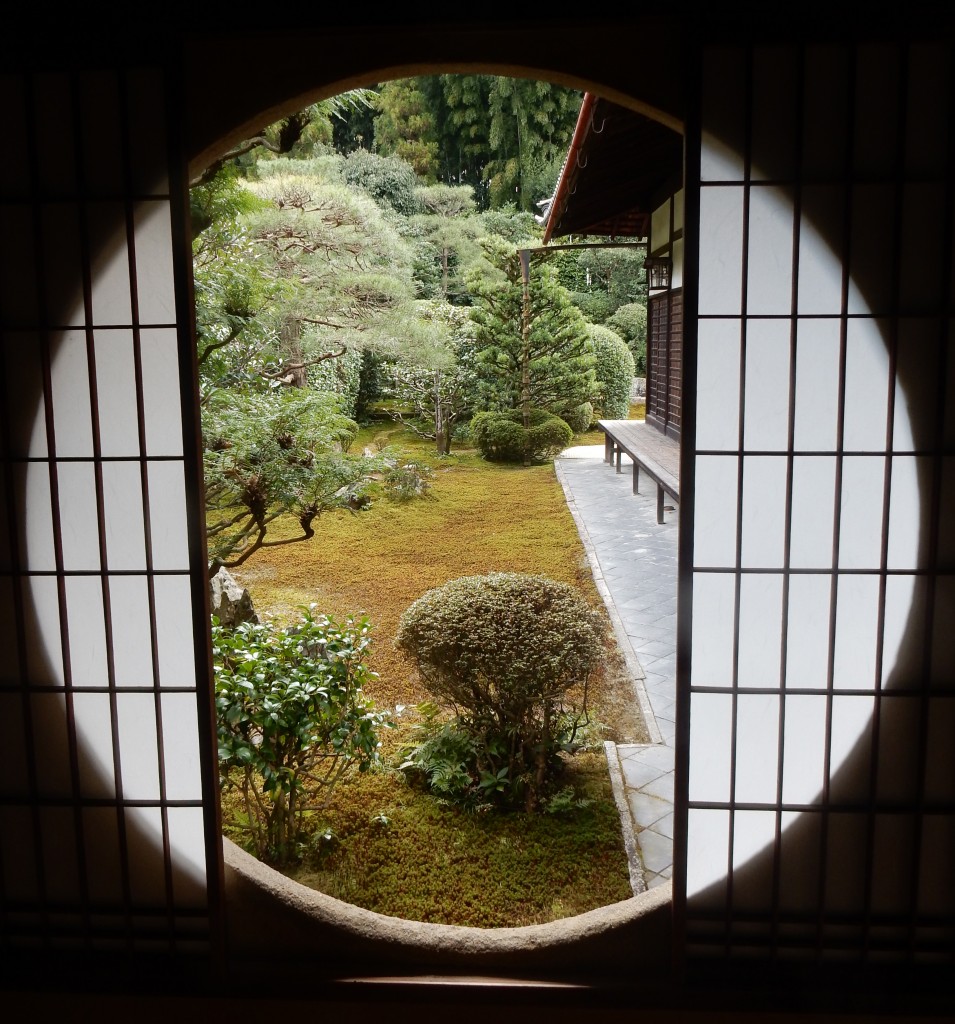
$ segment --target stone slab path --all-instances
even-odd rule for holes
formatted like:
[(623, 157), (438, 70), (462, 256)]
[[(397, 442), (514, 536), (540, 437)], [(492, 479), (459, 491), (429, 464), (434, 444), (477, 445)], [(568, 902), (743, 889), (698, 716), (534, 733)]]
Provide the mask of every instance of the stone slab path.
[(634, 698), (642, 710), (652, 742), (648, 744), (608, 744), (607, 754), (631, 863), (631, 881), (635, 892), (664, 883), (672, 874), (673, 777), (675, 722), (676, 631), (678, 509), (668, 504), (664, 524), (656, 521), (656, 487), (645, 487), (645, 493), (631, 494), (630, 459), (624, 454), (621, 474), (604, 461), (604, 446), (569, 448), (555, 462), (555, 469), (585, 548), (593, 575), (613, 624), (619, 648), (629, 666), (634, 685)]

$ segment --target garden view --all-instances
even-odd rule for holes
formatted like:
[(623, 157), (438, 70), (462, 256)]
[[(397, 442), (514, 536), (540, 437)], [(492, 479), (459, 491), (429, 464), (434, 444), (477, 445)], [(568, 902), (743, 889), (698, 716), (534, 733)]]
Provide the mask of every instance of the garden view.
[(552, 194), (580, 106), (580, 93), (536, 81), (449, 75), (391, 82), (326, 100), (268, 127), (206, 170), (191, 190), (210, 578), (230, 574), (255, 605), (236, 621), (223, 611), (212, 626), (225, 835), (296, 880), (361, 907), (408, 919), (490, 927), (542, 923), (628, 898), (632, 889), (602, 743), (646, 740), (631, 686), (552, 464), (571, 445), (603, 443), (595, 420), (643, 415), (631, 399), (633, 378), (645, 374), (646, 289), (641, 250), (586, 248), (534, 255), (525, 288), (518, 251), (541, 247), (540, 205)]

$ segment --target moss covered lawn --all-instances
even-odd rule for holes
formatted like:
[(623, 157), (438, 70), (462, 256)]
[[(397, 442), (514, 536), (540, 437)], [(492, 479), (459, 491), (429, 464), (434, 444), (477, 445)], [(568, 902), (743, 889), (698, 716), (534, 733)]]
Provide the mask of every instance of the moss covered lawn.
[[(410, 919), (490, 927), (537, 923), (578, 913), (630, 897), (628, 869), (600, 739), (640, 743), (648, 738), (609, 625), (607, 656), (591, 683), (594, 753), (570, 758), (566, 780), (589, 804), (565, 815), (478, 815), (447, 807), (409, 785), (391, 765), (416, 716), (414, 706), (428, 698), (410, 663), (394, 650), (392, 640), (401, 613), (423, 592), (456, 577), (498, 571), (535, 572), (573, 585), (606, 616), (552, 463), (526, 468), (486, 463), (475, 450), (460, 448), (440, 460), (429, 443), (388, 421), (362, 429), (351, 450), (360, 451), (385, 442), (405, 460), (417, 460), (434, 468), (430, 495), (400, 503), (379, 494), (365, 512), (336, 511), (323, 516), (311, 541), (262, 550), (232, 574), (250, 591), (257, 610), (283, 624), (295, 619), (298, 606), (313, 604), (336, 619), (365, 614), (372, 623), (374, 642), (369, 664), (380, 676), (370, 695), (379, 707), (405, 706), (397, 727), (383, 734), (383, 769), (342, 784), (328, 808), (308, 819), (312, 836), (299, 867), (289, 873), (302, 883), (367, 909)], [(226, 795), (223, 808), (226, 833), (240, 842)]]

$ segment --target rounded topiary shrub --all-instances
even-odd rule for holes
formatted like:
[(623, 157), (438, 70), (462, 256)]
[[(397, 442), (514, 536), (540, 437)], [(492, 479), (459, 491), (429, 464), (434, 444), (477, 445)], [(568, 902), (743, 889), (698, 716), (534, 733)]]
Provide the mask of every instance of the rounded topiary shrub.
[(479, 746), (478, 775), (507, 783), (510, 798), (531, 811), (538, 806), (559, 763), (558, 755), (586, 711), (586, 684), (604, 649), (603, 620), (574, 588), (543, 576), (517, 573), (496, 573), (455, 579), (424, 594), (402, 614), (395, 640), (397, 648), (410, 656), (433, 697), (457, 714), (457, 723)]
[(570, 410), (561, 413), (561, 417), (568, 425), (574, 434), (581, 434), (588, 430), (592, 423), (595, 415), (593, 406), (590, 402), (586, 402)]
[(482, 412), (474, 416), (471, 422), (471, 436), (484, 458), (490, 461), (513, 462), (533, 461), (540, 462), (553, 457), (569, 445), (573, 437), (573, 431), (563, 419), (543, 410), (531, 410), (529, 429), (524, 428), (522, 414), (518, 409), (506, 412)]
[(606, 326), (623, 338), (634, 359), (635, 375), (642, 377), (646, 375), (647, 307), (639, 303), (629, 303), (619, 307), (606, 321)]
[(592, 323), (588, 328), (594, 353), (596, 357), (596, 373), (600, 395), (596, 410), (602, 419), (627, 419), (629, 414), (631, 392), (635, 373), (635, 362), (630, 350), (622, 337), (610, 329)]

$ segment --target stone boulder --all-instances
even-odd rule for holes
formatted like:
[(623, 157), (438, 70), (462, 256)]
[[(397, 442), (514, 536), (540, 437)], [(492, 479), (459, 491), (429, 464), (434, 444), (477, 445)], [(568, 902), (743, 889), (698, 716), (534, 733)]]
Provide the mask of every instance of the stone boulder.
[(211, 613), (218, 617), (220, 624), (224, 626), (235, 626), (243, 622), (259, 623), (259, 619), (255, 612), (251, 598), (247, 589), (242, 587), (223, 566), (210, 580), (210, 599)]

